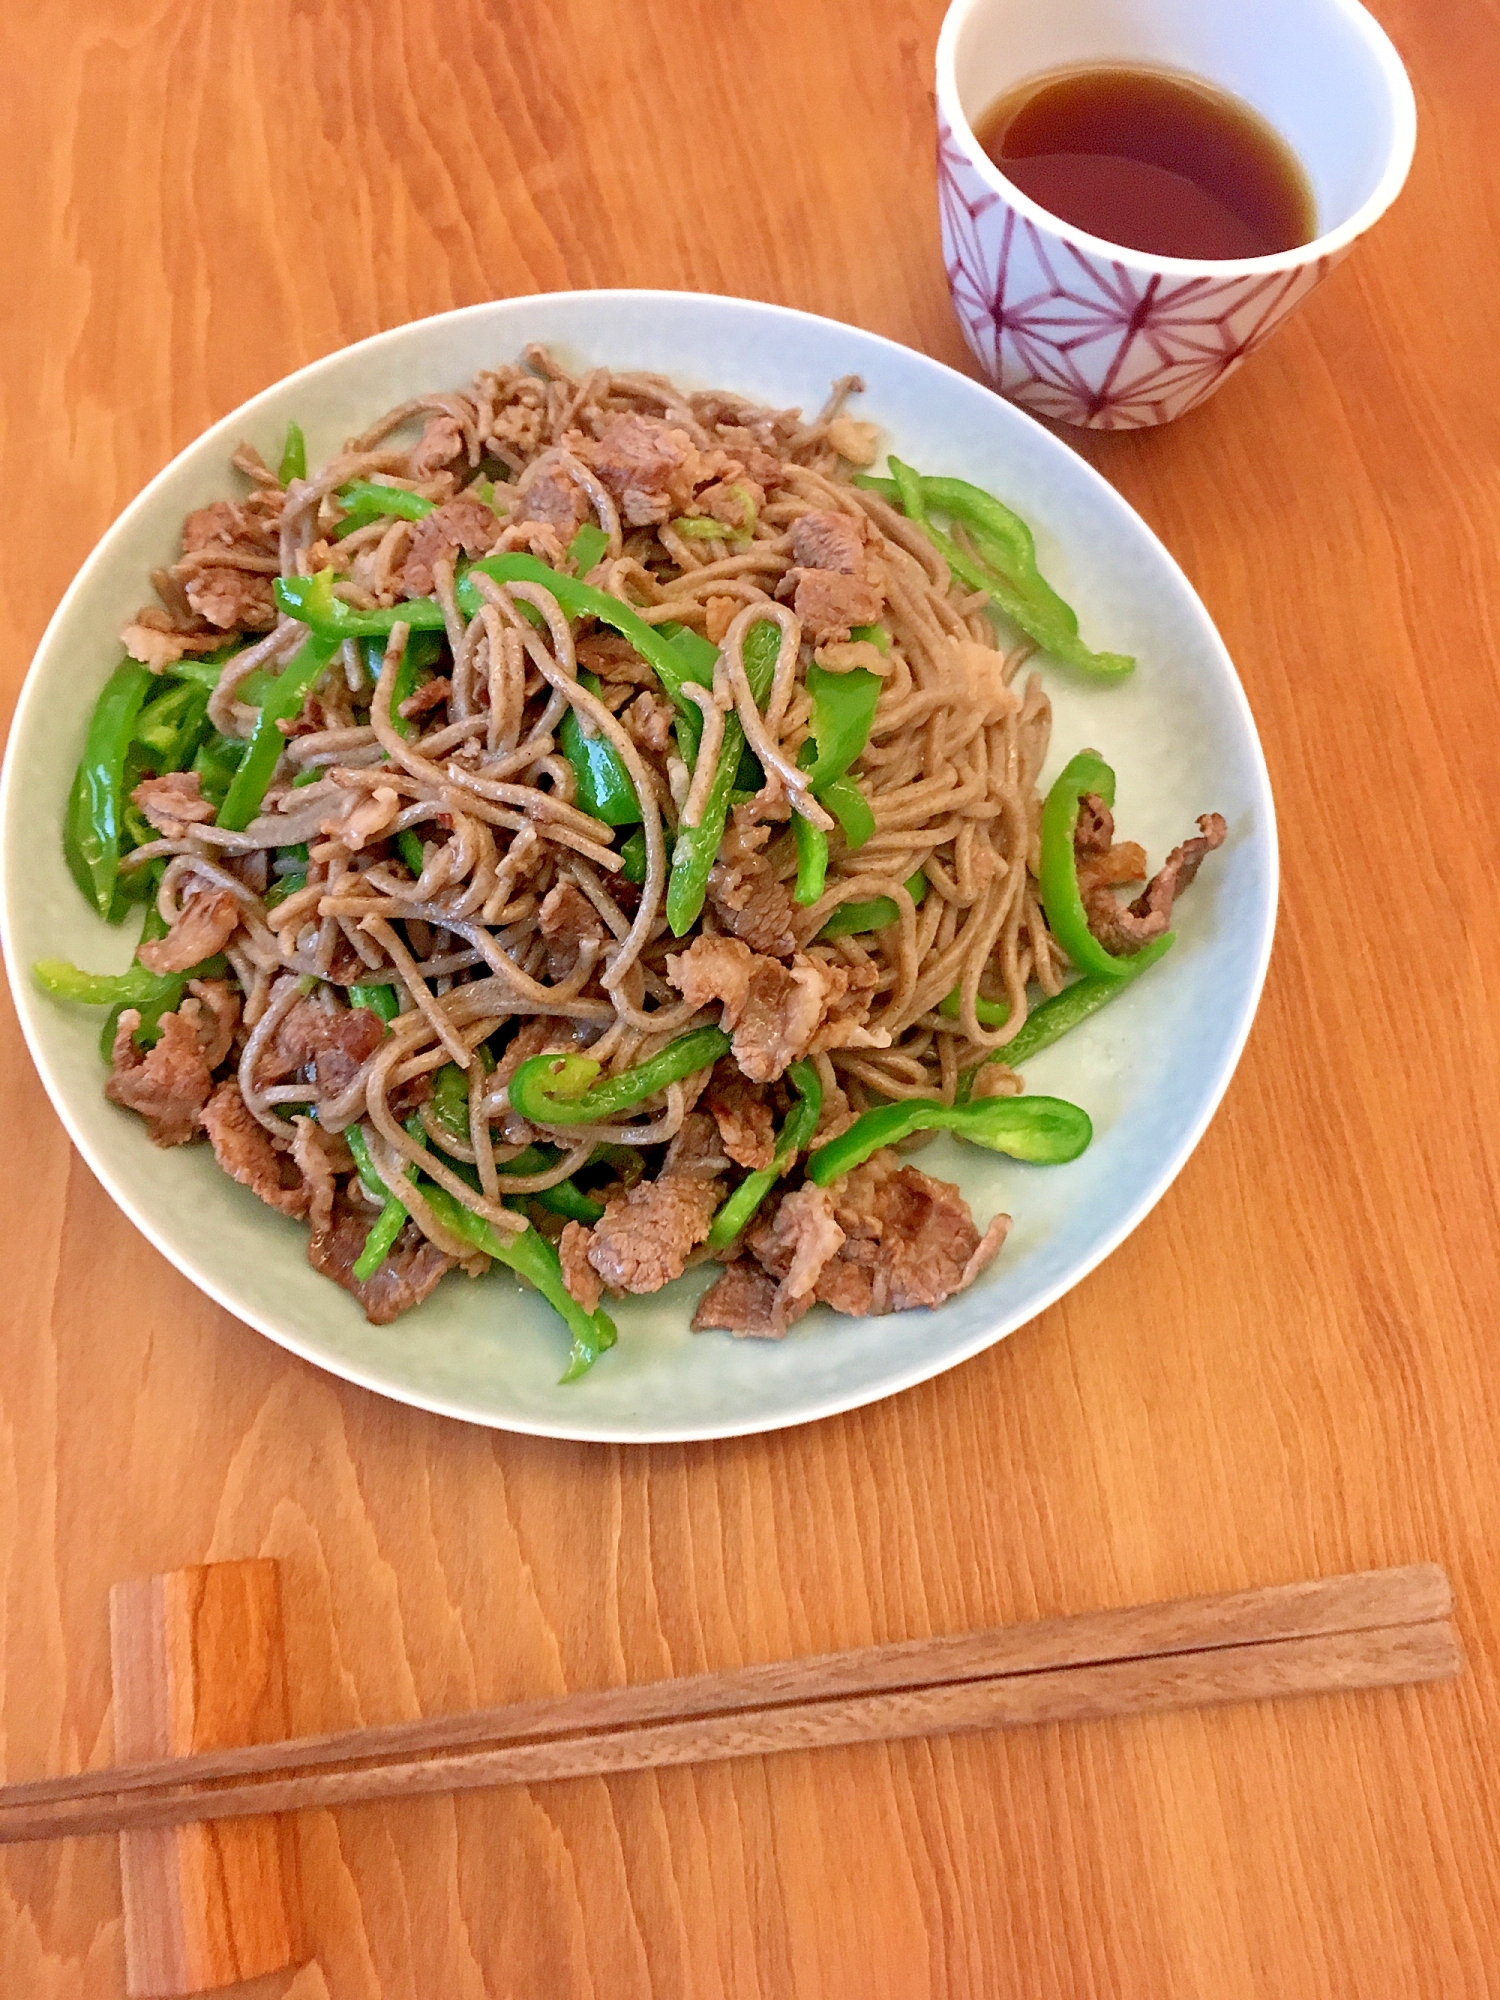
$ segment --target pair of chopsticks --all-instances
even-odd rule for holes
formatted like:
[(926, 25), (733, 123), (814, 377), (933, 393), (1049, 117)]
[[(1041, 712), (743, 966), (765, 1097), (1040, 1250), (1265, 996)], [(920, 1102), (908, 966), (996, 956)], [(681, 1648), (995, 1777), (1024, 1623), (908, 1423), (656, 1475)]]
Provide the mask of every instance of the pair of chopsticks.
[(0, 1844), (66, 1837), (706, 1762), (774, 1752), (1421, 1682), (1453, 1676), (1461, 1667), (1448, 1578), (1436, 1565), (1416, 1565), (876, 1647), (419, 1721), (112, 1768), (0, 1788)]

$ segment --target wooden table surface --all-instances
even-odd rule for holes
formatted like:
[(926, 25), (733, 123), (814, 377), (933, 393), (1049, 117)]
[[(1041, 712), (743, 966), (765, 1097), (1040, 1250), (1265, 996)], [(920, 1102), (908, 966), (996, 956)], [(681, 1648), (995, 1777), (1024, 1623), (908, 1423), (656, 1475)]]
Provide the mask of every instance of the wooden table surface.
[[(1496, 1722), (1500, 1270), (1497, 1266), (1496, 545), (1500, 538), (1500, 218), (1492, 158), (1497, 0), (1379, 0), (1421, 100), (1418, 161), (1401, 204), (1293, 322), (1204, 411), (1158, 433), (1071, 438), (1142, 512), (1193, 578), (1241, 668), (1280, 801), (1285, 897), (1265, 1003), (1223, 1110), (1175, 1187), (1131, 1240), (1059, 1306), (973, 1363), (871, 1410), (766, 1439), (656, 1450), (582, 1447), (473, 1430), (374, 1399), (290, 1358), (195, 1294), (118, 1215), (67, 1145), (5, 1007), (0, 1063), (7, 1260), (0, 1371), (0, 1773), (18, 1779), (109, 1757), (107, 1599), (113, 1580), (217, 1557), (273, 1553), (286, 1570), (296, 1723), (329, 1727), (1009, 1620), (1429, 1557), (1452, 1570), (1470, 1668), (1458, 1685), (804, 1757), (309, 1817), (305, 1831), (315, 1962), (253, 1990), (283, 1996), (894, 1996), (1467, 1996), (1500, 1990)], [(969, 368), (945, 294), (936, 228), (929, 77), (942, 0), (725, 7), (724, 0), (328, 5), (325, 0), (10, 0), (0, 30), (9, 85), (0, 138), (0, 216), (8, 249), (0, 372), (7, 524), (0, 574), (6, 712), (60, 591), (124, 502), (207, 423), (297, 365), (408, 318), (502, 294), (573, 286), (658, 285), (741, 293), (833, 314)], [(118, 1871), (111, 1841), (8, 1852), (0, 1866), (0, 1992), (9, 2000), (97, 2000), (124, 1990)]]

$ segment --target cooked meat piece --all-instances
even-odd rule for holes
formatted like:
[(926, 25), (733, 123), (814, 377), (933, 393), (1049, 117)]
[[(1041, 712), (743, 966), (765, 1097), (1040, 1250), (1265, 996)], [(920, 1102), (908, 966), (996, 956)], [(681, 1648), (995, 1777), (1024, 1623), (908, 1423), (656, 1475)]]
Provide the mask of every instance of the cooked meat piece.
[(1115, 843), (1113, 816), (1099, 795), (1083, 794), (1074, 836), (1076, 870), (1081, 894), (1086, 897), (1097, 886), (1144, 881), (1146, 874), (1146, 856), (1143, 848), (1136, 842)]
[(497, 543), (503, 527), (494, 511), (475, 498), (459, 498), (445, 503), (414, 525), (398, 584), (403, 597), (429, 596), (434, 587), (434, 565), (441, 560), (452, 560), (461, 552), (474, 558), (486, 553)]
[(656, 524), (684, 511), (690, 502), (701, 471), (700, 453), (688, 433), (659, 418), (630, 414), (613, 418), (597, 441), (580, 446), (580, 455), (588, 460), (619, 504), (625, 521), (634, 526)]
[(776, 957), (790, 957), (797, 947), (792, 925), (794, 911), (790, 893), (773, 871), (763, 852), (771, 836), (771, 826), (757, 822), (758, 803), (754, 801), (734, 808), (731, 821), (708, 879), (708, 900), (721, 926), (755, 951)]
[(758, 483), (745, 476), (727, 476), (719, 482), (703, 488), (696, 495), (695, 508), (732, 530), (748, 531), (765, 501), (765, 493)]
[(399, 704), (398, 713), (403, 719), (415, 719), (440, 706), (448, 700), (451, 693), (451, 682), (449, 677), (444, 675), (434, 675), (419, 687), (417, 691)]
[(554, 463), (540, 462), (525, 477), (518, 505), (509, 518), (514, 523), (537, 522), (555, 528), (564, 543), (568, 543), (590, 513), (588, 497), (564, 468)]
[(670, 746), (675, 711), (671, 703), (647, 690), (642, 690), (622, 712), (621, 719), (629, 734), (639, 747), (658, 758), (664, 758)]
[(122, 629), (121, 641), (129, 656), (158, 672), (186, 656), (215, 651), (224, 643), (222, 631), (197, 632), (178, 629), (165, 614), (148, 607)]
[(383, 838), (390, 832), (406, 800), (389, 786), (378, 786), (372, 790), (346, 793), (342, 807), (321, 823), (320, 831), (354, 853), (362, 850), (369, 842)]
[(195, 980), (189, 982), (188, 993), (179, 1010), (192, 1024), (199, 1038), (206, 1063), (211, 1070), (217, 1068), (229, 1053), (240, 1018), (240, 996), (225, 980)]
[(236, 554), (265, 556), (277, 554), (279, 522), (284, 498), (279, 490), (257, 493), (243, 501), (219, 500), (189, 514), (183, 524), (182, 545), (185, 555), (220, 549)]
[(602, 1291), (602, 1280), (589, 1261), (588, 1254), (592, 1234), (585, 1225), (576, 1221), (568, 1221), (557, 1244), (564, 1285), (586, 1312), (592, 1313), (597, 1309)]
[(776, 1282), (753, 1259), (743, 1258), (727, 1266), (721, 1276), (704, 1292), (691, 1321), (691, 1330), (725, 1329), (740, 1337), (781, 1338), (787, 1328), (775, 1320)]
[(280, 1022), (255, 1078), (258, 1085), (273, 1083), (302, 1072), (317, 1086), (320, 1096), (339, 1096), (380, 1044), (385, 1034), (384, 1023), (368, 1008), (343, 1006), (328, 1008), (310, 996), (299, 999)]
[(432, 412), (427, 418), (422, 436), (408, 458), (409, 476), (415, 481), (426, 482), (453, 468), (456, 462), (466, 459), (467, 447), (462, 428), (456, 419), (444, 412)]
[(762, 1092), (745, 1078), (734, 1063), (722, 1061), (715, 1068), (703, 1100), (705, 1108), (715, 1122), (724, 1152), (732, 1162), (748, 1169), (759, 1170), (771, 1165), (775, 1150), (773, 1113)]
[(361, 1252), (374, 1217), (367, 1211), (358, 1211), (342, 1198), (336, 1205), (330, 1226), (310, 1234), (307, 1260), (316, 1271), (336, 1282), (360, 1302), (371, 1324), (386, 1325), (427, 1298), (454, 1262), (435, 1248), (409, 1221), (402, 1229), (390, 1252), (371, 1278), (360, 1282), (353, 1275), (353, 1267)]
[(844, 1233), (844, 1242), (823, 1267), (816, 1282), (816, 1296), (842, 1313), (860, 1316), (940, 1304), (971, 1281), (999, 1249), (1009, 1225), (1009, 1217), (997, 1217), (982, 1237), (958, 1189), (899, 1162), (890, 1149), (882, 1149), (831, 1188), (833, 1220)]
[(853, 577), (865, 576), (865, 538), (859, 519), (835, 510), (812, 510), (798, 517), (791, 528), (791, 548), (795, 564)]
[[(1089, 928), (1105, 949), (1117, 955), (1131, 955), (1165, 933), (1170, 924), (1174, 900), (1190, 885), (1206, 854), (1222, 845), (1227, 831), (1222, 815), (1212, 813), (1198, 817), (1199, 834), (1171, 851), (1161, 870), (1127, 908), (1117, 902), (1108, 883), (1113, 879), (1136, 880), (1144, 870), (1144, 863), (1127, 877), (1095, 876), (1086, 887), (1079, 881)], [(1120, 850), (1112, 848), (1102, 857), (1087, 857), (1086, 866), (1101, 860), (1107, 871), (1109, 855)]]
[(706, 1238), (722, 1191), (720, 1182), (675, 1174), (635, 1185), (623, 1198), (612, 1199), (594, 1228), (587, 1254), (589, 1263), (613, 1291), (652, 1293), (682, 1274), (691, 1251)]
[(845, 1242), (845, 1233), (835, 1218), (833, 1198), (827, 1190), (809, 1181), (783, 1198), (771, 1216), (757, 1223), (748, 1236), (748, 1246), (764, 1268), (779, 1281), (772, 1320), (783, 1329), (801, 1317), (812, 1305), (823, 1270)]
[(842, 459), (857, 466), (867, 467), (873, 463), (878, 453), (878, 427), (873, 423), (841, 415), (828, 422), (825, 434), (829, 443)]
[(271, 577), (231, 567), (215, 565), (204, 569), (186, 581), (185, 587), (188, 600), (196, 612), (222, 631), (247, 630), (269, 632), (277, 617)]
[(797, 953), (789, 967), (753, 951), (738, 938), (699, 938), (684, 953), (667, 958), (667, 977), (695, 1007), (721, 1002), (723, 1028), (731, 1033), (734, 1059), (745, 1076), (760, 1083), (781, 1077), (788, 1064), (815, 1049), (840, 1046), (885, 1046), (883, 1039), (862, 1025), (875, 982), (870, 968), (854, 968), (832, 958)]
[(160, 1038), (150, 1050), (142, 1051), (132, 1039), (141, 1019), (138, 1009), (126, 1009), (120, 1015), (111, 1052), (112, 1073), (104, 1086), (108, 1099), (138, 1113), (145, 1121), (151, 1141), (164, 1148), (185, 1143), (197, 1135), (199, 1115), (214, 1086), (196, 1011), (190, 1013), (186, 1002), (181, 1009), (160, 1016)]
[(132, 790), (131, 797), (153, 827), (167, 839), (179, 840), (186, 838), (195, 824), (212, 820), (216, 811), (214, 804), (202, 796), (200, 775), (193, 771), (177, 771), (164, 776), (145, 779)]
[(554, 982), (566, 980), (578, 967), (583, 946), (587, 943), (602, 944), (606, 934), (603, 919), (590, 901), (572, 881), (560, 881), (549, 891), (540, 908), (539, 925), (547, 946), (548, 974)]
[(177, 920), (165, 937), (140, 945), (137, 955), (142, 965), (159, 974), (185, 971), (221, 951), (240, 924), (240, 906), (231, 891), (204, 889), (191, 894), (184, 900)]
[(662, 1169), (662, 1176), (683, 1175), (712, 1178), (728, 1172), (730, 1162), (722, 1146), (716, 1121), (706, 1112), (690, 1111), (670, 1143)]
[(853, 628), (878, 622), (884, 607), (884, 594), (880, 586), (865, 579), (812, 569), (798, 572), (793, 607), (802, 625), (803, 637), (813, 646), (850, 639)]
[(246, 1105), (235, 1077), (220, 1083), (200, 1115), (221, 1168), (279, 1212), (294, 1217), (307, 1215), (311, 1198), (304, 1184), (287, 1185), (282, 1178), (283, 1161), (295, 1171), (294, 1162), (276, 1152), (267, 1133)]
[(293, 1160), (302, 1176), (309, 1200), (309, 1222), (314, 1232), (325, 1231), (331, 1227), (337, 1184), (331, 1161), (323, 1146), (324, 1134), (311, 1117), (297, 1116), (292, 1121), (295, 1133), (291, 1151)]
[(711, 644), (717, 646), (721, 645), (729, 626), (742, 607), (738, 599), (725, 595), (707, 597), (705, 604), (705, 635)]
[(794, 608), (802, 624), (804, 638), (813, 645), (849, 640), (853, 626), (876, 623), (884, 607), (884, 590), (866, 550), (863, 524), (851, 516), (831, 510), (813, 510), (799, 517), (790, 531), (795, 567), (788, 571), (777, 591), (780, 596), (794, 589)]

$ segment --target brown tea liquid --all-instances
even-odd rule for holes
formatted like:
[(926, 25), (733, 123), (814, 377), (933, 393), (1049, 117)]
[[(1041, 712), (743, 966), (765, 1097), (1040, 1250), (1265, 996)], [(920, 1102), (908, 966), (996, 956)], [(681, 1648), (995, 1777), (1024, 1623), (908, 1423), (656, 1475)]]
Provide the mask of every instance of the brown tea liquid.
[(973, 125), (981, 147), (1008, 180), (1053, 216), (1107, 242), (1146, 253), (1193, 259), (1242, 259), (1283, 252), (1311, 241), (1316, 233), (1315, 201), (1300, 162), (1275, 130), (1246, 103), (1185, 73), (1145, 66), (1105, 65), (1073, 68), (1031, 78), (1002, 95)]

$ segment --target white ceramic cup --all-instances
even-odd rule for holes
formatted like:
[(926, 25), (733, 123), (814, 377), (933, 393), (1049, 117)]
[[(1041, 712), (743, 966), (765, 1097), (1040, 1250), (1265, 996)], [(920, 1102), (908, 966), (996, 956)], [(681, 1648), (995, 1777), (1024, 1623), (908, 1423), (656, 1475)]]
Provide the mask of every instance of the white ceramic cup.
[[(1200, 404), (1291, 313), (1393, 201), (1405, 180), (1415, 144), (1415, 104), (1409, 80), (1389, 39), (1357, 0), (997, 0), (953, 0), (939, 36), (936, 66), (940, 208), (945, 258), (954, 304), (970, 346), (997, 390), (1043, 416), (1094, 428), (1134, 428), (1165, 422)], [(1106, 62), (1162, 65), (1191, 73), (1244, 99), (1284, 137), (1303, 164), (1315, 198), (1318, 235), (1286, 253), (1241, 260), (1193, 260), (1154, 255), (1112, 245), (1058, 220), (1011, 184), (980, 148), (971, 126), (999, 96), (1025, 79), (1066, 66)]]

